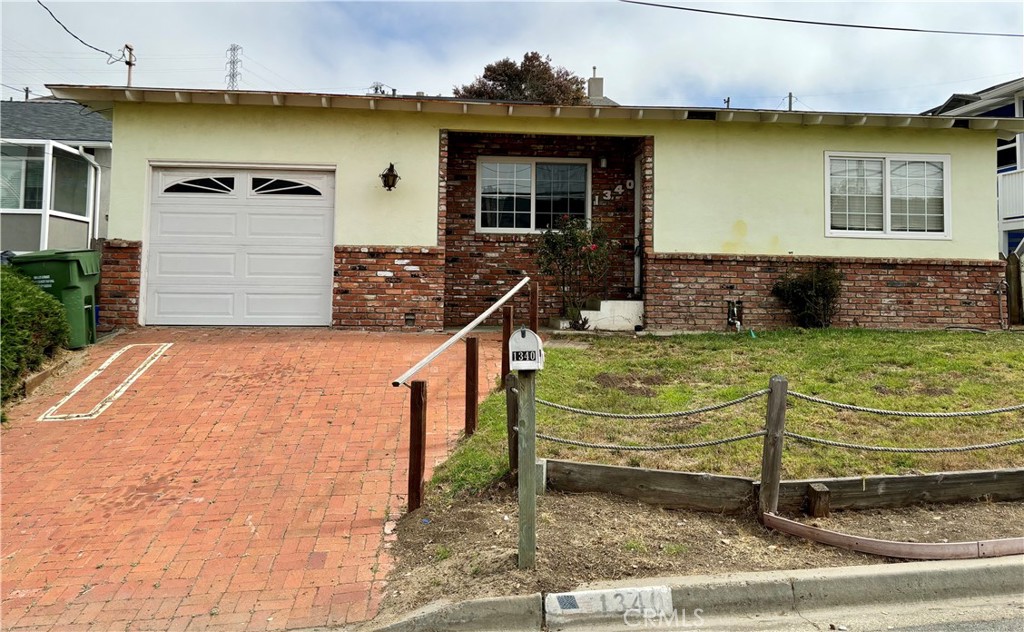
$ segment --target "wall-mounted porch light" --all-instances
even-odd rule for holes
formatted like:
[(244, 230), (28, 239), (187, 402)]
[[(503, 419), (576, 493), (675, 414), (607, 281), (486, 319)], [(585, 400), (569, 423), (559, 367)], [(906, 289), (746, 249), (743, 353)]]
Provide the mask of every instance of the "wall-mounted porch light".
[(379, 176), (385, 189), (389, 191), (393, 190), (397, 186), (397, 182), (401, 179), (395, 168), (393, 163), (390, 163), (388, 168), (383, 172)]

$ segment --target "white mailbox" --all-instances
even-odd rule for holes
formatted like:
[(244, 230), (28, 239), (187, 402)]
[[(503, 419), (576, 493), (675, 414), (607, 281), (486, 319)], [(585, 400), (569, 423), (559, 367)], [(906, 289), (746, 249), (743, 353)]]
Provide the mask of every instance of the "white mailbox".
[(509, 341), (510, 370), (523, 371), (534, 371), (544, 369), (544, 354), (541, 339), (534, 331), (523, 328), (514, 332)]

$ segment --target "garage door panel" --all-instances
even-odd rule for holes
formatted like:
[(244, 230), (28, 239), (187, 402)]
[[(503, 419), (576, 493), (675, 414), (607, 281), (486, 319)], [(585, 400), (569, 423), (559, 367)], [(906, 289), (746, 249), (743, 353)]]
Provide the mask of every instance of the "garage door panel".
[(164, 281), (173, 282), (184, 277), (218, 277), (231, 280), (237, 276), (237, 263), (238, 255), (234, 252), (205, 252), (190, 250), (177, 252), (156, 252), (153, 256), (150, 280), (160, 282)]
[(158, 238), (233, 238), (237, 233), (237, 222), (238, 218), (236, 212), (224, 212), (223, 208), (215, 212), (195, 212), (161, 207), (155, 217), (153, 237)]
[(331, 278), (332, 272), (328, 257), (320, 253), (294, 254), (248, 253), (245, 257), (245, 278), (254, 280), (269, 279), (274, 279), (278, 282), (285, 280), (297, 282), (307, 281), (322, 287), (323, 281)]
[[(333, 174), (303, 174), (301, 178), (314, 179), (323, 196), (257, 195), (249, 191), (253, 178), (280, 177), (280, 172), (260, 170), (190, 170), (164, 169), (155, 173), (146, 272), (146, 319), (147, 324), (216, 325), (330, 325), (334, 258), (333, 245)], [(225, 173), (235, 177), (232, 196), (164, 193), (159, 187), (182, 177), (222, 177)]]
[(325, 241), (325, 236), (329, 237), (330, 218), (321, 213), (315, 213), (307, 211), (301, 212), (293, 210), (287, 213), (275, 212), (262, 212), (254, 211), (249, 213), (244, 233), (246, 237), (257, 238), (292, 239), (313, 240), (318, 243)]
[(155, 310), (164, 318), (172, 320), (177, 318), (179, 322), (166, 322), (161, 324), (197, 324), (196, 319), (202, 320), (208, 318), (230, 319), (235, 316), (235, 307), (236, 303), (235, 290), (230, 288), (219, 291), (210, 289), (199, 291), (192, 289), (157, 289), (152, 294)]
[(310, 314), (313, 318), (323, 316), (323, 306), (320, 294), (314, 291), (304, 292), (296, 288), (278, 288), (277, 291), (251, 291), (244, 292), (244, 315), (248, 318), (302, 318), (295, 315), (298, 313)]

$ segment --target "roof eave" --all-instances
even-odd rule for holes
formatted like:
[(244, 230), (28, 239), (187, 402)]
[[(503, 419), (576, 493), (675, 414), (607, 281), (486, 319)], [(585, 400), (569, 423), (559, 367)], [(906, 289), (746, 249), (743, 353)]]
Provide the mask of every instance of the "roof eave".
[(175, 89), (171, 88), (140, 88), (113, 86), (47, 85), (56, 97), (76, 100), (95, 110), (107, 110), (120, 103), (240, 105), (286, 107), (334, 108), (369, 111), (507, 117), (618, 120), (677, 121), (697, 119), (722, 122), (739, 122), (765, 124), (822, 125), (855, 127), (938, 128), (964, 127), (1007, 134), (1024, 133), (1024, 120), (935, 115), (787, 111), (655, 106), (567, 106), (502, 102), (486, 102), (445, 98), (374, 95), (369, 96), (319, 93)]

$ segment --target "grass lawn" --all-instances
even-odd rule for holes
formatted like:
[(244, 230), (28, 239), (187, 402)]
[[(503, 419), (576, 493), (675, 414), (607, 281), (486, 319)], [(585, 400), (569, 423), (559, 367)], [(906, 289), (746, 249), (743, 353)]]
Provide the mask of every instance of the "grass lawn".
[[(790, 390), (845, 403), (885, 409), (927, 411), (968, 411), (1024, 403), (1024, 335), (1018, 333), (979, 334), (953, 331), (904, 333), (855, 330), (790, 330), (750, 336), (713, 334), (668, 337), (598, 336), (552, 336), (546, 340), (546, 367), (538, 374), (537, 397), (585, 409), (629, 413), (666, 412), (715, 404), (767, 387), (771, 375), (787, 376)], [(786, 430), (802, 434), (854, 443), (908, 447), (959, 446), (994, 442), (1024, 436), (1024, 415), (1021, 411), (971, 418), (933, 419), (891, 417), (841, 411), (789, 398)], [(644, 445), (696, 442), (754, 432), (764, 427), (766, 398), (759, 398), (731, 408), (688, 418), (657, 420), (618, 420), (587, 417), (538, 406), (538, 432), (596, 443)], [(974, 452), (930, 455), (877, 453), (808, 445), (787, 439), (783, 459), (783, 478), (833, 477), (1015, 467), (1024, 467), (1024, 445)], [(711, 448), (655, 453), (591, 450), (538, 441), (538, 457), (758, 477), (762, 442), (761, 438)], [(449, 494), (486, 488), (507, 473), (504, 394), (498, 391), (481, 404), (478, 434), (463, 442), (434, 476), (434, 485)]]

